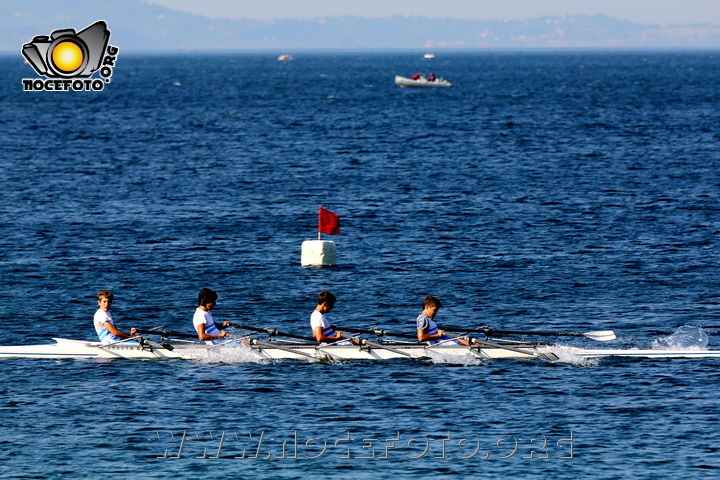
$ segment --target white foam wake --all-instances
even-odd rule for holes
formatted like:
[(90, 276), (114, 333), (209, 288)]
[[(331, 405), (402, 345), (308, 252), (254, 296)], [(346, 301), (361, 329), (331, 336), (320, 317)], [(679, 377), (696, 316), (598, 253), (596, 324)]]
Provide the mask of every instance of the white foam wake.
[(699, 327), (685, 325), (677, 329), (672, 335), (654, 340), (651, 345), (652, 350), (707, 350), (709, 338), (705, 331)]
[(187, 350), (188, 357), (195, 361), (208, 364), (217, 363), (268, 363), (268, 361), (255, 354), (250, 346), (241, 344), (239, 345), (220, 345), (207, 347), (203, 346), (194, 347)]
[(555, 345), (547, 348), (559, 358), (554, 362), (589, 367), (598, 365), (601, 358), (581, 356), (577, 354), (578, 349), (575, 347), (560, 345)]

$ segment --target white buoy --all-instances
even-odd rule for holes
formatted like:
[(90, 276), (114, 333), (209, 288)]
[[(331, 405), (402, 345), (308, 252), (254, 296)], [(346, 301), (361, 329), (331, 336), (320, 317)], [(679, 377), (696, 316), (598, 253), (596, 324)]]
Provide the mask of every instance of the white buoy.
[(303, 267), (314, 266), (332, 266), (336, 265), (336, 259), (337, 249), (334, 241), (318, 240), (307, 240), (302, 243), (301, 264)]

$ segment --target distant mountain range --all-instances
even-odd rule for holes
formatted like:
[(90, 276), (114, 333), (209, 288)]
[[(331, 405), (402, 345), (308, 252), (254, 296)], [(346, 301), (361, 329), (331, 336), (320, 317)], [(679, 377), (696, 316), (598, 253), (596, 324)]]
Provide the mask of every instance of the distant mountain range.
[(212, 19), (134, 0), (65, 0), (61, 2), (45, 0), (12, 1), (0, 3), (0, 51), (20, 51), (22, 45), (37, 35), (49, 35), (54, 29), (71, 28), (79, 30), (99, 20), (106, 20), (112, 33), (110, 43), (119, 47), (124, 52), (141, 51), (242, 50), (269, 50), (280, 52), (303, 50), (449, 49), (458, 50), (500, 48), (526, 49), (549, 48), (720, 48), (720, 26), (712, 24), (660, 26), (645, 25), (617, 20), (603, 15), (589, 16), (544, 17), (520, 21), (476, 21), (394, 16), (390, 18), (337, 17), (309, 20), (280, 20), (272, 22), (245, 20)]

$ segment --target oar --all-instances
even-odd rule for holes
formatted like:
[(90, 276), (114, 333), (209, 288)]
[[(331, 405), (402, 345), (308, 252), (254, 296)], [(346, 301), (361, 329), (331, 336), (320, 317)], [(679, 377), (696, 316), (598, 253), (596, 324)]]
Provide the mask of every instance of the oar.
[(416, 359), (425, 359), (430, 357), (416, 356), (407, 352), (402, 351), (394, 348), (385, 346), (374, 342), (369, 341), (363, 338), (353, 337), (345, 335), (342, 335), (343, 338), (353, 340), (351, 339), (355, 339), (362, 345), (366, 345), (371, 347), (385, 350), (401, 355)]
[(161, 348), (165, 349), (169, 351), (173, 351), (174, 347), (170, 344), (166, 343), (161, 343), (159, 344), (143, 338), (140, 342), (141, 342), (141, 345), (146, 345), (157, 349)]
[(240, 329), (244, 329), (261, 333), (266, 333), (271, 336), (278, 336), (298, 339), (312, 342), (317, 343), (317, 342), (314, 338), (287, 333), (280, 332), (274, 329), (270, 328), (262, 328), (250, 326), (239, 324), (230, 323), (228, 326)]
[[(143, 338), (139, 335), (136, 335), (129, 338), (117, 341), (102, 345), (98, 348), (104, 348), (124, 343), (130, 341), (137, 341), (143, 347), (150, 347), (158, 349), (166, 349), (171, 351), (175, 348), (169, 344), (159, 344), (151, 341), (147, 339)], [(151, 331), (144, 331), (136, 330), (137, 333), (145, 333)], [(152, 331), (151, 333), (157, 333)]]
[(159, 335), (162, 337), (166, 338), (171, 336), (179, 338), (191, 338), (198, 339), (198, 334), (192, 334), (170, 331), (165, 329), (159, 330), (139, 330), (139, 329), (135, 332), (143, 334), (150, 334)]
[[(291, 353), (315, 359), (325, 363), (334, 362), (335, 358), (333, 355), (325, 352), (318, 355), (314, 355), (303, 352), (274, 343), (264, 342), (254, 338), (250, 341), (251, 345), (259, 345), (266, 348), (274, 348)], [(230, 324), (230, 326), (261, 332), (267, 333), (272, 336), (287, 336), (291, 338), (296, 338), (308, 340), (317, 343), (314, 338), (312, 339), (305, 337), (287, 334), (284, 334), (273, 329), (265, 328), (265, 329), (240, 325)], [(316, 345), (309, 345), (313, 347), (318, 348)]]
[(366, 334), (370, 335), (374, 335), (379, 337), (388, 336), (417, 339), (417, 335), (407, 334), (391, 333), (381, 329), (373, 329), (367, 330), (361, 329), (332, 326), (333, 330), (346, 331), (352, 333)]
[(548, 332), (526, 331), (497, 330), (487, 327), (473, 328), (450, 326), (439, 327), (444, 330), (459, 332), (472, 332), (481, 333), (486, 336), (497, 335), (525, 335), (548, 336), (556, 336), (583, 337), (602, 342), (615, 340), (617, 335), (612, 331), (594, 331), (581, 333), (563, 332)]
[[(478, 340), (477, 338), (473, 337), (469, 337), (468, 340), (470, 346), (475, 345), (485, 346), (497, 348), (506, 350), (531, 356), (537, 355), (533, 352), (529, 352), (512, 347), (497, 343)], [(464, 335), (454, 335), (447, 333), (444, 334), (452, 338), (458, 338)], [(442, 345), (440, 344), (435, 344), (425, 348), (431, 348), (437, 345)]]
[(270, 348), (277, 349), (295, 354), (312, 358), (315, 358), (315, 356), (310, 354), (281, 346), (261, 341), (257, 339), (252, 339), (250, 343), (254, 346), (254, 345), (258, 345), (265, 348)]
[(522, 350), (504, 345), (492, 342), (481, 341), (474, 338), (472, 344), (478, 344), (482, 346), (488, 346), (507, 350), (518, 353), (525, 354), (531, 356), (535, 356), (535, 353)]

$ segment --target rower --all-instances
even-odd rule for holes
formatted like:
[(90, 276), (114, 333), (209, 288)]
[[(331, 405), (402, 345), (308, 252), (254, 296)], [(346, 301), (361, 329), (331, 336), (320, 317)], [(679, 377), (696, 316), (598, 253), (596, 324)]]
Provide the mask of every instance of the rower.
[[(131, 328), (130, 334), (126, 334), (115, 327), (110, 310), (114, 297), (113, 293), (107, 290), (103, 290), (98, 293), (98, 303), (99, 307), (94, 316), (94, 325), (101, 343), (106, 344), (128, 339), (133, 338), (136, 333), (136, 327)], [(124, 343), (138, 343), (134, 341)]]
[[(198, 306), (193, 317), (193, 325), (198, 334), (199, 340), (209, 343), (218, 343), (218, 341), (227, 335), (227, 331), (219, 331), (210, 312), (217, 303), (218, 294), (209, 288), (203, 288), (198, 295)], [(229, 325), (230, 321), (224, 321), (223, 326)]]
[(439, 329), (434, 319), (442, 305), (441, 301), (435, 297), (427, 295), (423, 302), (423, 310), (416, 320), (417, 328), (417, 337), (420, 342), (426, 342), (431, 345), (441, 343), (444, 345), (457, 345), (461, 343), (468, 346), (467, 340), (457, 340), (445, 335), (445, 331)]
[(317, 305), (310, 318), (310, 322), (313, 336), (317, 342), (332, 342), (337, 345), (348, 345), (352, 343), (348, 341), (338, 342), (343, 339), (342, 332), (333, 330), (332, 326), (326, 318), (324, 314), (329, 312), (333, 309), (336, 302), (336, 298), (332, 293), (327, 290), (323, 290), (319, 293)]

